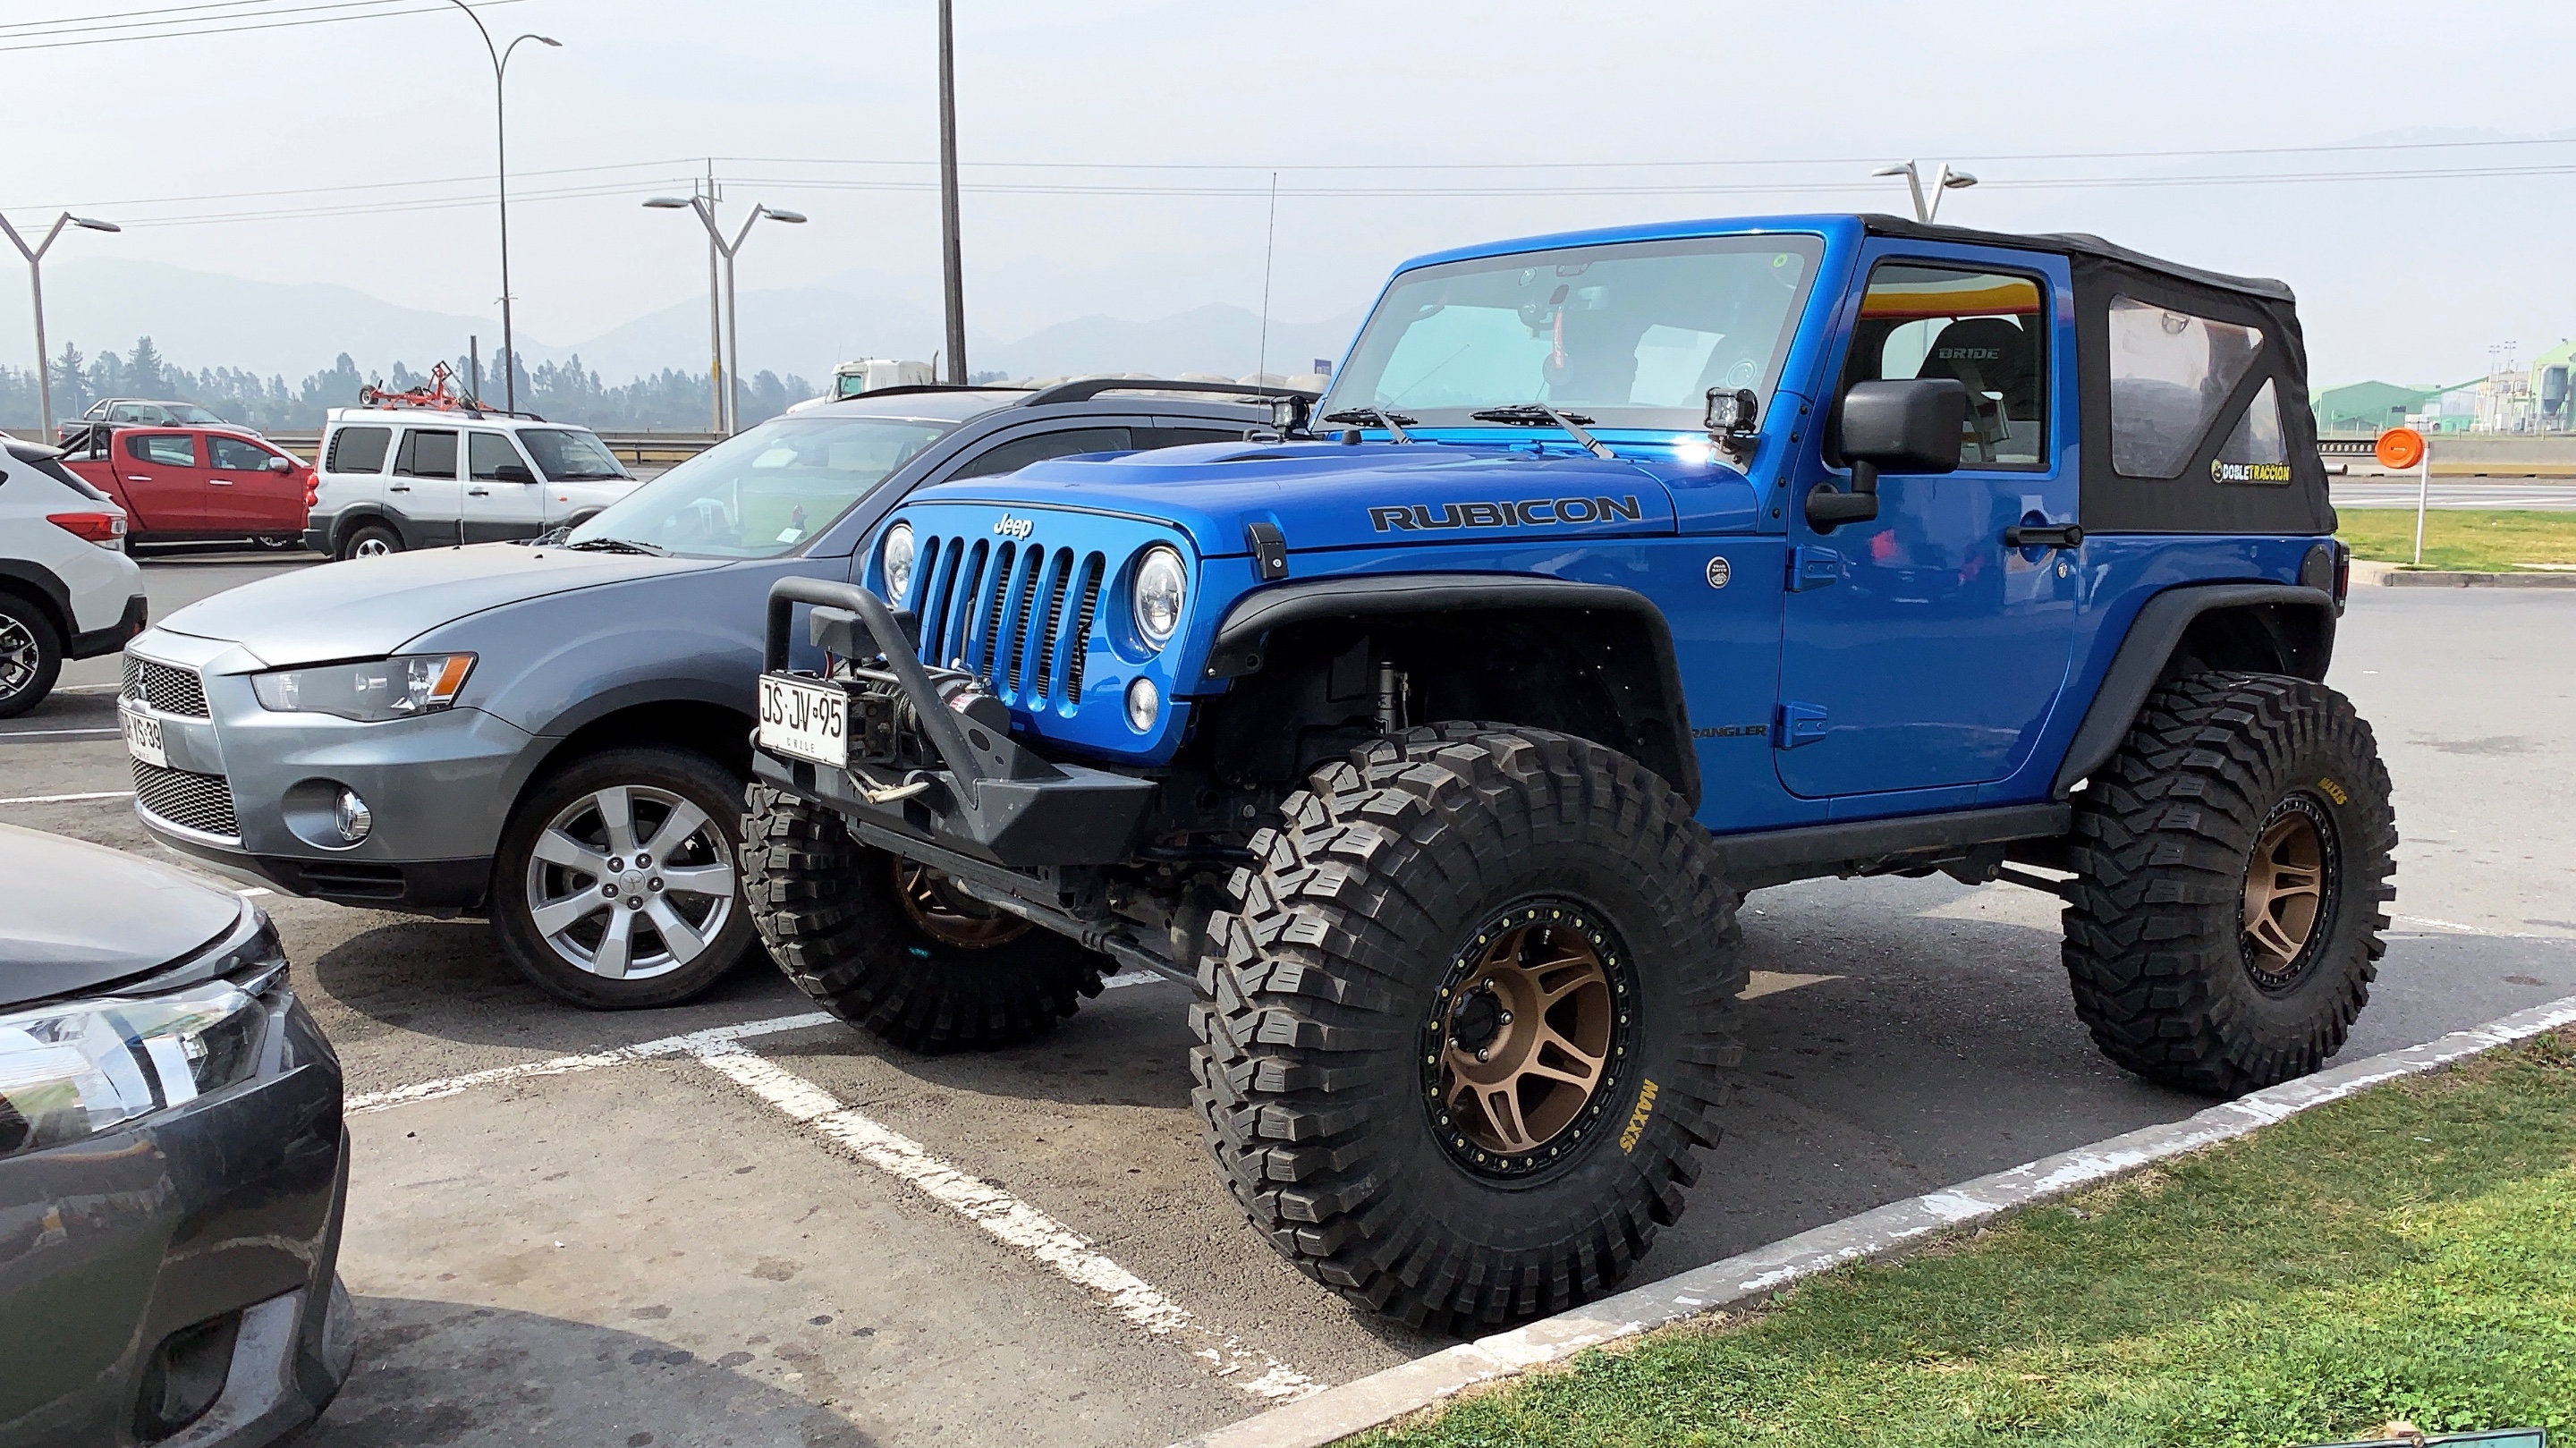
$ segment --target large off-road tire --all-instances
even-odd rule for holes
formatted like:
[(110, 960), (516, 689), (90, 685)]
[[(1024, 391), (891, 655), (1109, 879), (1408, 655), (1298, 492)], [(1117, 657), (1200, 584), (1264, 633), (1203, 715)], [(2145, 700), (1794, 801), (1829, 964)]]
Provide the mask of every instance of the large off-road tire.
[(1441, 724), (1372, 743), (1319, 770), (1283, 804), (1283, 823), (1254, 836), (1255, 865), (1236, 871), (1199, 974), (1193, 1099), (1221, 1174), (1252, 1222), (1296, 1267), (1353, 1301), (1429, 1331), (1461, 1331), (1559, 1311), (1615, 1285), (1681, 1211), (1697, 1147), (1715, 1143), (1726, 1072), (1740, 1056), (1730, 1019), (1745, 978), (1735, 906), (1710, 839), (1665, 782), (1633, 760), (1581, 739), (1496, 725)]
[(655, 745), (605, 750), (574, 761), (532, 784), (515, 807), (497, 854), (489, 911), (508, 956), (530, 981), (557, 999), (592, 1009), (630, 1009), (673, 1005), (703, 994), (750, 955), (754, 937), (736, 880), (739, 775), (700, 753)]
[(901, 1048), (927, 1053), (1008, 1046), (1040, 1036), (1101, 991), (1105, 957), (960, 895), (935, 874), (853, 841), (837, 815), (755, 782), (749, 789), (741, 855), (745, 887), (760, 940), (791, 980), (827, 1011)]
[(2397, 839), (2389, 782), (2369, 727), (2338, 691), (2293, 677), (2203, 672), (2171, 682), (2151, 698), (2113, 759), (2079, 796), (2070, 854), (2072, 870), (2063, 952), (2079, 1015), (2110, 1060), (2151, 1080), (2228, 1098), (2311, 1072), (2340, 1049), (2376, 975)]

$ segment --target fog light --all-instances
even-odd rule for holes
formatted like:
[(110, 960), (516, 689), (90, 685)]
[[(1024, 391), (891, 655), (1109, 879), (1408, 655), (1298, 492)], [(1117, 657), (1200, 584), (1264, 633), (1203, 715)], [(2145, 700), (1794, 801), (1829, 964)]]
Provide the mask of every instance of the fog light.
[(1158, 721), (1161, 705), (1158, 689), (1150, 678), (1140, 676), (1131, 683), (1126, 692), (1126, 706), (1128, 721), (1137, 732), (1150, 732)]
[(350, 844), (355, 844), (365, 839), (372, 829), (372, 811), (354, 790), (343, 788), (338, 794), (335, 812), (335, 823), (341, 837)]

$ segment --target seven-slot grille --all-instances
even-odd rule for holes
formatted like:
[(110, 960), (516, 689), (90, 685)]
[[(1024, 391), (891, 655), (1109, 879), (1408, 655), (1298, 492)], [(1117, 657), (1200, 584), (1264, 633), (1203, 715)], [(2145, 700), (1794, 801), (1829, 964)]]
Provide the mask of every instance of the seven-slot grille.
[(158, 819), (193, 831), (229, 838), (238, 838), (239, 827), (227, 780), (223, 776), (202, 774), (161, 767), (133, 759), (132, 768), (138, 806)]
[(921, 619), (921, 660), (964, 669), (983, 677), (994, 693), (1010, 705), (1031, 711), (1079, 703), (1088, 638), (1105, 578), (1105, 556), (1068, 549), (933, 536), (920, 540), (912, 606)]
[(209, 709), (200, 678), (196, 672), (142, 659), (128, 652), (124, 657), (124, 693), (129, 697), (138, 697), (153, 710), (164, 714), (196, 718), (209, 718)]

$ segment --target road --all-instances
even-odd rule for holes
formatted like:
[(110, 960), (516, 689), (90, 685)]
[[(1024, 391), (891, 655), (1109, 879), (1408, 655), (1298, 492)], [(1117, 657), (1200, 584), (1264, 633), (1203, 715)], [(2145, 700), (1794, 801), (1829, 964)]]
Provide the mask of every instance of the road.
[[(366, 1328), (358, 1372), (310, 1445), (669, 1444), (1158, 1444), (1244, 1415), (1306, 1382), (1338, 1383), (1440, 1347), (1350, 1312), (1283, 1264), (1245, 1228), (1202, 1154), (1186, 1097), (1184, 987), (1154, 982), (1111, 988), (1048, 1041), (990, 1055), (923, 1059), (826, 1022), (765, 967), (684, 1008), (616, 1016), (567, 1011), (518, 981), (481, 923), (414, 919), (270, 896), (304, 991), (348, 1068), (357, 1154), (342, 1268)], [(1726, 1136), (1641, 1275), (1656, 1277), (1875, 1205), (2200, 1108), (2202, 1101), (2142, 1084), (2098, 1058), (2067, 1003), (2051, 897), (1940, 880), (1807, 883), (1754, 895), (1743, 914), (1755, 982), (1742, 1011), (1748, 1054)], [(2374, 1053), (2576, 991), (2576, 762), (2576, 596), (2365, 588), (2344, 621), (2334, 679), (2373, 721), (2397, 784), (2403, 843), (2390, 954), (2346, 1055)], [(120, 790), (127, 781), (107, 694), (67, 692), (0, 728), (0, 800)], [(0, 803), (0, 819), (150, 852), (123, 800)], [(155, 612), (287, 564), (161, 559), (146, 567)]]
[[(2534, 479), (2476, 480), (2435, 479), (2429, 489), (2429, 508), (2444, 510), (2493, 509), (2563, 511), (2576, 510), (2576, 483)], [(2331, 480), (2330, 499), (2337, 508), (2416, 508), (2419, 488), (2411, 478), (2358, 476)]]

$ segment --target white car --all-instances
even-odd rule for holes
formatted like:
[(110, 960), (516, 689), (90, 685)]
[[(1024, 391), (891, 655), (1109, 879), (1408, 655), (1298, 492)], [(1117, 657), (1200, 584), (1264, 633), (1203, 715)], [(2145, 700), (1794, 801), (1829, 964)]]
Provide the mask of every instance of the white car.
[(335, 559), (379, 556), (419, 548), (531, 538), (583, 520), (621, 498), (638, 484), (596, 434), (587, 428), (469, 407), (449, 409), (396, 407), (331, 409), (317, 452), (318, 471), (304, 537), (307, 548)]
[(30, 710), (50, 693), (64, 661), (115, 653), (146, 628), (147, 608), (139, 567), (123, 550), (128, 518), (119, 506), (61, 465), (57, 449), (12, 440), (0, 445), (0, 719)]

